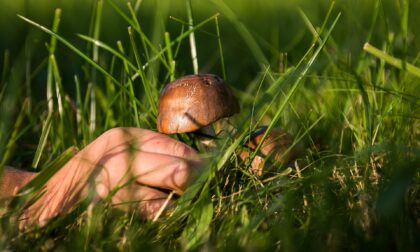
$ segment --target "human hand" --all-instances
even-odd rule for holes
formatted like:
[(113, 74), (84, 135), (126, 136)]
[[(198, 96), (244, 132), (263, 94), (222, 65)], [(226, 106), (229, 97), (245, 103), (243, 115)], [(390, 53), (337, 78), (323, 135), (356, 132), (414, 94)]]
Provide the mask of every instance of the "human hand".
[(86, 196), (89, 185), (93, 185), (99, 198), (106, 198), (113, 189), (119, 189), (112, 196), (112, 203), (116, 205), (127, 205), (126, 202), (131, 202), (130, 207), (135, 202), (142, 216), (148, 219), (153, 218), (166, 201), (168, 194), (160, 189), (172, 190), (178, 194), (182, 194), (192, 177), (200, 162), (197, 152), (187, 145), (164, 135), (149, 130), (134, 128), (116, 128), (107, 131), (79, 152), (46, 183), (44, 193), (41, 198), (28, 208), (22, 217), (24, 224), (35, 223), (40, 224), (61, 213), (68, 212), (76, 202)]

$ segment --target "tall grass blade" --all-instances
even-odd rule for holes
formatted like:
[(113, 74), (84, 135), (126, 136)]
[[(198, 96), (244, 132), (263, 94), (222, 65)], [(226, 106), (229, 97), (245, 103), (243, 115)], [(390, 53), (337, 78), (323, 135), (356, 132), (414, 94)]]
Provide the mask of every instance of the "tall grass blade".
[[(200, 28), (215, 19), (219, 14), (215, 14), (204, 20), (198, 24), (193, 27), (193, 29), (186, 31), (182, 33), (177, 37), (171, 41), (171, 46), (174, 46), (189, 36), (190, 33)], [(78, 34), (78, 36), (97, 45), (102, 48), (108, 51), (119, 58), (123, 60), (127, 60), (131, 68), (138, 69), (130, 62), (121, 54), (108, 45), (102, 42), (87, 36)], [(145, 70), (150, 64), (159, 59), (165, 64), (163, 58), (162, 58), (168, 49), (167, 47), (166, 47), (156, 52), (147, 62), (142, 65), (142, 69)], [(132, 76), (132, 80), (136, 79), (140, 75), (137, 73)], [(116, 80), (106, 72), (105, 76), (110, 76), (115, 83), (118, 84)], [(89, 63), (93, 65), (97, 65), (97, 64), (92, 62), (89, 58), (85, 59), (90, 60)], [(69, 47), (72, 46), (72, 50), (76, 49), (73, 45), (68, 45)], [(98, 69), (103, 69), (99, 65), (98, 65)]]
[[(96, 118), (97, 114), (96, 109), (97, 104), (95, 92), (96, 90), (95, 88), (97, 84), (97, 71), (93, 66), (91, 71), (92, 79), (92, 87), (90, 95), (91, 96), (90, 103), (90, 108), (89, 129), (91, 136), (96, 129), (96, 123), (97, 119)], [(100, 33), (101, 29), (101, 21), (103, 5), (103, 0), (98, 0), (96, 3), (96, 8), (94, 25), (93, 36), (94, 40), (99, 40)], [(97, 63), (99, 62), (99, 47), (95, 44), (93, 44), (92, 60)]]
[(76, 90), (76, 116), (77, 130), (77, 134), (79, 137), (83, 136), (82, 131), (83, 133), (84, 124), (82, 123), (83, 115), (83, 104), (81, 96), (81, 92), (80, 83), (79, 79), (77, 75), (75, 75), (74, 78)]
[(21, 188), (16, 196), (11, 203), (11, 207), (16, 209), (18, 205), (25, 206), (23, 203), (28, 201), (33, 193), (39, 192), (51, 177), (65, 165), (70, 158), (74, 156), (76, 149), (75, 147), (70, 147), (61, 154), (51, 162), (45, 165), (40, 169), (42, 171), (38, 175), (22, 188)]
[(324, 39), (321, 45), (318, 46), (318, 47), (306, 64), (297, 74), (297, 78), (294, 82), (290, 91), (287, 93), (277, 111), (270, 122), (260, 142), (256, 148), (255, 147), (255, 152), (251, 156), (251, 160), (253, 159), (260, 149), (266, 138), (268, 134), (277, 123), (284, 109), (296, 91), (303, 77), (305, 76), (309, 69), (315, 61), (330, 36), (332, 31), (336, 25), (342, 13), (339, 13), (333, 22)]
[[(142, 63), (137, 48), (134, 38), (134, 34), (130, 26), (128, 29), (131, 45), (131, 47), (133, 50), (137, 65), (136, 73), (139, 75), (144, 88), (145, 94), (149, 103), (149, 106), (154, 114), (157, 114), (157, 107), (156, 102), (157, 104), (155, 97), (157, 97), (156, 93), (154, 92), (156, 91), (151, 84), (151, 81), (147, 78), (145, 73), (143, 70)], [(134, 90), (132, 90), (133, 94), (134, 96)]]
[[(382, 0), (376, 0), (373, 10), (370, 27), (368, 33), (366, 37), (366, 42), (368, 43), (370, 42), (375, 30), (378, 20), (379, 14), (383, 6)], [(360, 74), (367, 66), (368, 62), (366, 60), (366, 55), (367, 57), (366, 51), (362, 50), (360, 53), (360, 59), (357, 65), (356, 72), (356, 73)], [(386, 29), (385, 34), (388, 34), (388, 29)]]
[(102, 67), (88, 56), (73, 45), (65, 39), (56, 33), (49, 29), (27, 18), (20, 15), (17, 16), (26, 22), (36, 27), (50, 35), (55, 37), (66, 46), (73, 51), (82, 58), (106, 76), (111, 79), (114, 83), (118, 84), (118, 81), (111, 75)]
[(220, 59), (222, 74), (223, 79), (227, 80), (226, 70), (225, 65), (223, 49), (221, 39), (221, 35), (219, 25), (219, 19), (217, 15), (215, 18), (216, 36), (217, 34), (218, 43), (220, 58)]
[(137, 69), (137, 67), (123, 54), (119, 52), (110, 46), (98, 40), (88, 36), (80, 34), (77, 35), (77, 36), (84, 40), (96, 45), (101, 48), (110, 53), (118, 58), (133, 70), (136, 71)]
[[(136, 43), (135, 43), (134, 39), (134, 35), (132, 31), (131, 27), (128, 27), (128, 31), (135, 58), (138, 66), (137, 71), (141, 77), (141, 78), (146, 95), (151, 106), (153, 109), (153, 100), (151, 91), (149, 86), (144, 75), (144, 73), (141, 67), (140, 57), (137, 51)], [(129, 93), (130, 99), (134, 114), (137, 127), (140, 127), (139, 116), (136, 100), (137, 100), (134, 91), (133, 83), (131, 79), (132, 78), (128, 78), (128, 83)], [(129, 77), (129, 71), (127, 65), (126, 68), (127, 74)]]
[(38, 165), (44, 150), (50, 133), (52, 118), (52, 113), (49, 113), (43, 125), (42, 132), (40, 138), (34, 157), (32, 164), (32, 168), (38, 168)]
[(235, 27), (244, 40), (259, 63), (264, 65), (268, 65), (268, 61), (262, 50), (255, 39), (254, 38), (251, 33), (247, 28), (238, 18), (231, 8), (223, 1), (219, 0), (212, 0), (212, 1), (221, 11), (229, 20)]
[(406, 70), (407, 62), (408, 39), (408, 29), (409, 15), (410, 1), (408, 0), (402, 0), (402, 5), (401, 24), (401, 30), (403, 41), (403, 48), (402, 67), (405, 71)]
[[(47, 91), (46, 95), (47, 99), (48, 107), (49, 114), (53, 112), (53, 71), (51, 59), (51, 56), (54, 55), (56, 47), (56, 40), (57, 40), (55, 36), (51, 36), (49, 50), (49, 57), (47, 75)], [(53, 18), (52, 32), (57, 33), (58, 31), (59, 26), (61, 18), (61, 9), (56, 9), (55, 11), (54, 20)]]
[[(192, 29), (188, 29), (186, 32), (182, 33), (171, 42), (171, 46), (173, 46), (179, 43), (184, 39), (187, 37), (189, 37), (190, 33), (195, 31), (199, 29), (203, 26), (215, 19), (219, 14), (215, 14), (204, 20), (198, 24), (193, 27)], [(162, 57), (162, 56), (168, 49), (169, 48), (165, 47), (154, 55), (154, 56), (150, 58), (150, 60), (146, 62), (143, 66), (144, 68), (156, 60)]]
[(30, 43), (27, 41), (26, 40), (25, 47), (25, 84), (26, 94), (25, 92), (26, 97), (28, 100), (28, 113), (31, 113), (32, 111), (32, 100), (33, 94), (32, 96), (31, 76), (31, 70), (32, 54), (32, 50), (31, 43)]
[[(50, 60), (52, 68), (52, 73), (54, 78), (55, 90), (55, 95), (57, 102), (57, 106), (59, 115), (62, 120), (63, 118), (63, 102), (62, 97), (64, 96), (63, 91), (62, 83), (61, 78), (56, 60), (54, 55), (53, 53), (50, 57)], [(49, 113), (53, 113), (53, 110), (52, 112)]]
[[(364, 50), (376, 57), (399, 69), (404, 70), (404, 64), (402, 60), (394, 57), (384, 52), (373, 46), (368, 43), (365, 43), (363, 47)], [(420, 77), (420, 68), (408, 63), (406, 63), (406, 71), (418, 77)]]
[(212, 204), (208, 188), (207, 186), (201, 193), (199, 198), (192, 208), (192, 212), (189, 216), (187, 224), (185, 228), (181, 237), (181, 241), (183, 240), (187, 242), (186, 247), (188, 249), (194, 249), (199, 243), (202, 236), (206, 234), (209, 230), (209, 226), (213, 218), (213, 204)]
[(4, 173), (3, 172), (4, 166), (10, 161), (15, 143), (21, 133), (22, 132), (20, 132), (23, 121), (28, 110), (29, 103), (27, 99), (26, 98), (22, 105), (21, 109), (13, 127), (13, 130), (7, 143), (5, 147), (0, 146), (1, 161), (0, 162), (0, 174)]
[(170, 80), (171, 81), (173, 81), (175, 78), (175, 62), (173, 59), (173, 55), (170, 42), (171, 41), (169, 32), (165, 32), (165, 42), (167, 49), (168, 47), (167, 54), (168, 60), (170, 68), (169, 70)]
[(193, 29), (193, 22), (192, 9), (191, 0), (186, 0), (186, 5), (188, 20), (188, 28), (190, 32), (189, 37), (189, 41), (190, 45), (191, 55), (193, 66), (193, 70), (194, 74), (198, 74), (198, 61), (196, 45), (195, 37)]
[(146, 57), (146, 60), (149, 60), (150, 56), (149, 54), (149, 50), (147, 46), (148, 44), (154, 51), (158, 51), (157, 50), (153, 45), (148, 38), (144, 33), (141, 27), (137, 18), (135, 8), (134, 10), (130, 2), (128, 2), (127, 5), (131, 15), (132, 19), (133, 26), (132, 27), (139, 33), (143, 49), (143, 51)]

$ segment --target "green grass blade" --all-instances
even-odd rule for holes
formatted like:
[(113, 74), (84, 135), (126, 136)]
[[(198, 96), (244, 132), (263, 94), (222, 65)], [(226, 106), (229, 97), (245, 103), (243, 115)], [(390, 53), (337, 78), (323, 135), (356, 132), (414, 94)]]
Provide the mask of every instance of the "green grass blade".
[(38, 168), (38, 165), (42, 154), (46, 145), (50, 131), (51, 127), (52, 117), (52, 113), (49, 113), (47, 117), (44, 122), (41, 135), (39, 141), (34, 157), (32, 164), (32, 168)]
[(256, 148), (255, 151), (251, 156), (251, 160), (253, 159), (260, 149), (266, 138), (269, 132), (274, 128), (278, 121), (284, 109), (289, 102), (291, 98), (294, 94), (299, 86), (303, 77), (305, 76), (309, 69), (315, 61), (325, 44), (331, 34), (332, 31), (336, 25), (341, 15), (340, 12), (333, 22), (324, 39), (322, 43), (316, 50), (303, 68), (298, 74), (297, 78), (292, 86), (291, 90), (287, 93), (282, 102), (276, 113), (273, 117), (264, 134), (260, 142)]
[(11, 205), (16, 207), (17, 204), (21, 204), (22, 202), (27, 200), (27, 197), (30, 193), (39, 191), (55, 173), (61, 169), (67, 162), (69, 160), (73, 157), (75, 152), (76, 152), (77, 148), (73, 147), (69, 147), (71, 148), (66, 149), (63, 153), (51, 162), (42, 167), (41, 172), (33, 179), (29, 183), (19, 190), (16, 198), (12, 201)]
[(224, 1), (218, 0), (212, 0), (212, 1), (221, 11), (229, 20), (233, 24), (248, 46), (256, 59), (260, 64), (268, 65), (268, 61), (259, 45), (245, 25), (240, 21), (234, 12)]
[(109, 52), (121, 60), (126, 64), (133, 70), (136, 71), (137, 69), (137, 67), (126, 57), (122, 54), (105, 43), (103, 43), (103, 42), (88, 36), (80, 34), (77, 35), (77, 36), (84, 40), (85, 40), (93, 44), (95, 44), (99, 47)]
[[(54, 18), (53, 20), (52, 31), (56, 33), (58, 32), (59, 26), (61, 19), (61, 9), (56, 9), (55, 12)], [(57, 40), (56, 42), (56, 37), (52, 36), (50, 41), (49, 52), (50, 54), (54, 54), (56, 48)]]
[[(92, 67), (91, 72), (92, 77), (91, 83), (92, 81), (92, 87), (90, 95), (91, 99), (90, 100), (90, 105), (89, 131), (92, 136), (96, 129), (97, 125), (97, 106), (96, 95), (97, 75), (97, 71), (95, 67)], [(96, 3), (96, 11), (94, 17), (95, 17), (94, 24), (93, 37), (95, 40), (99, 40), (101, 28), (101, 21), (103, 5), (103, 0), (99, 0), (94, 3)], [(94, 44), (93, 43), (92, 60), (97, 63), (99, 62), (99, 49), (98, 45)]]
[(53, 53), (50, 57), (50, 60), (52, 68), (52, 73), (54, 78), (55, 90), (55, 97), (57, 101), (57, 106), (59, 115), (62, 120), (63, 118), (63, 104), (62, 97), (64, 97), (62, 84), (61, 77), (56, 60), (54, 55)]
[[(128, 91), (130, 98), (130, 102), (131, 106), (133, 109), (134, 116), (134, 120), (136, 124), (137, 127), (140, 127), (139, 115), (136, 100), (137, 100), (136, 96), (134, 92), (133, 82), (132, 82), (131, 78), (128, 78)], [(133, 50), (138, 66), (142, 67), (141, 66), (141, 63), (136, 48), (131, 27), (130, 28), (129, 26), (128, 31), (132, 45)], [(151, 104), (151, 96), (148, 84), (143, 82), (143, 85), (145, 90), (146, 96), (149, 100), (149, 104)], [(138, 71), (142, 77), (142, 80), (145, 80), (143, 71), (139, 67), (137, 71)], [(130, 75), (129, 68), (128, 70), (128, 66), (124, 61), (125, 71), (126, 71), (128, 76)], [(124, 50), (121, 43), (119, 43), (120, 49), (123, 54)]]
[(1, 158), (0, 165), (0, 174), (4, 173), (3, 172), (4, 166), (9, 162), (12, 155), (13, 149), (13, 147), (15, 144), (19, 134), (20, 134), (21, 126), (28, 110), (29, 102), (28, 100), (25, 100), (22, 106), (18, 116), (13, 127), (13, 130), (9, 139), (5, 147), (0, 147)]
[(170, 36), (171, 35), (167, 32), (166, 31), (164, 35), (165, 37), (165, 42), (167, 49), (168, 47), (167, 54), (169, 65), (169, 69), (170, 81), (173, 81), (175, 78), (175, 62), (173, 59), (173, 55), (170, 42), (171, 41)]
[(223, 49), (221, 39), (221, 35), (219, 25), (219, 19), (217, 15), (215, 18), (215, 22), (216, 32), (218, 43), (220, 58), (220, 59), (222, 74), (223, 79), (227, 80), (226, 69), (225, 65)]
[(81, 92), (80, 83), (79, 79), (77, 75), (74, 76), (74, 77), (76, 92), (76, 115), (77, 131), (77, 135), (83, 139), (86, 139), (86, 134), (83, 133), (85, 133), (84, 130), (86, 128), (83, 120), (84, 116), (83, 104)]
[[(190, 33), (195, 31), (199, 29), (203, 26), (215, 19), (219, 14), (215, 14), (204, 20), (198, 24), (193, 27), (193, 28), (186, 31), (173, 40), (172, 39), (171, 46), (173, 46), (179, 43), (184, 39), (189, 36)], [(165, 47), (157, 53), (148, 61), (143, 65), (144, 69), (146, 67), (156, 60), (162, 57), (162, 56), (168, 49), (169, 48)]]
[(127, 5), (131, 15), (133, 25), (132, 27), (139, 33), (143, 49), (144, 53), (146, 57), (146, 60), (149, 60), (150, 57), (148, 47), (147, 48), (148, 44), (150, 46), (152, 50), (157, 51), (157, 50), (153, 45), (148, 38), (144, 33), (140, 25), (136, 15), (136, 11), (133, 8), (130, 2), (128, 2)]
[(194, 74), (198, 74), (198, 61), (195, 37), (193, 29), (193, 22), (192, 9), (191, 0), (186, 0), (186, 5), (188, 21), (188, 30), (190, 31), (189, 35), (189, 39), (191, 54), (192, 62), (193, 66), (193, 70)]
[[(322, 45), (323, 41), (321, 40), (320, 36), (324, 30), (328, 20), (334, 8), (335, 1), (332, 1), (327, 13), (324, 19), (324, 22), (318, 32), (310, 20), (301, 8), (299, 8), (299, 13), (303, 20), (306, 25), (313, 36), (313, 39), (312, 44), (314, 44), (318, 42), (319, 45)], [(334, 62), (333, 58), (327, 49), (324, 46), (323, 51), (327, 56), (330, 62)], [(338, 47), (337, 46), (333, 41), (332, 37), (330, 37), (327, 42), (331, 44), (334, 49)]]
[[(372, 55), (378, 58), (399, 69), (404, 70), (404, 62), (400, 59), (394, 57), (384, 52), (373, 46), (368, 43), (364, 43), (363, 49)], [(420, 77), (420, 68), (408, 63), (406, 63), (406, 71), (418, 77)]]
[[(46, 94), (48, 106), (49, 113), (53, 113), (53, 71), (52, 66), (51, 57), (55, 52), (57, 40), (55, 36), (51, 36), (49, 50), (49, 56), (47, 75), (47, 85)], [(61, 18), (61, 9), (56, 9), (53, 21), (52, 30), (55, 33), (59, 32), (58, 31), (59, 26)]]
[(403, 0), (402, 3), (401, 25), (401, 30), (403, 41), (403, 51), (402, 66), (405, 71), (407, 64), (407, 60), (408, 40), (408, 32), (409, 12), (409, 0)]
[[(140, 76), (141, 81), (143, 85), (144, 90), (151, 109), (152, 113), (157, 114), (157, 103), (156, 99), (155, 99), (157, 95), (154, 91), (156, 91), (151, 84), (151, 81), (147, 78), (142, 66), (142, 62), (141, 62), (139, 53), (138, 53), (136, 44), (134, 38), (134, 34), (132, 31), (131, 27), (129, 27), (128, 30), (129, 35), (131, 44), (136, 61), (137, 65), (136, 73)], [(130, 81), (131, 83), (131, 78)]]
[(55, 37), (62, 43), (77, 54), (78, 55), (85, 60), (90, 64), (97, 69), (106, 76), (111, 79), (114, 83), (118, 84), (118, 81), (111, 75), (102, 67), (88, 56), (81, 51), (65, 39), (56, 33), (49, 29), (27, 18), (20, 15), (17, 16), (26, 22), (36, 27), (50, 35)]
[(186, 247), (188, 250), (193, 249), (198, 245), (202, 236), (206, 234), (212, 221), (214, 212), (209, 191), (207, 186), (202, 192), (199, 198), (192, 208), (192, 212), (189, 216), (187, 224), (181, 236), (181, 240), (188, 241)]

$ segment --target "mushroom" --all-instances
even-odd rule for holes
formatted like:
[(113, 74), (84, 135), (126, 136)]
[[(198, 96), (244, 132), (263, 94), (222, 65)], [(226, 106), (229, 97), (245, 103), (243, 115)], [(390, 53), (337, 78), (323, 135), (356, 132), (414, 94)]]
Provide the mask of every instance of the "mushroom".
[(210, 74), (198, 74), (185, 76), (175, 80), (168, 84), (163, 90), (159, 98), (157, 121), (157, 128), (159, 132), (167, 134), (180, 133), (184, 133), (198, 131), (205, 135), (211, 136), (215, 136), (214, 130), (210, 125), (222, 118), (231, 116), (240, 111), (239, 105), (231, 90), (224, 80), (216, 75)]
[[(266, 160), (270, 159), (276, 163), (285, 165), (296, 159), (297, 154), (297, 150), (291, 146), (293, 142), (291, 137), (285, 130), (278, 128), (273, 128), (268, 132), (267, 136), (262, 144), (259, 152), (254, 158), (251, 162), (250, 167), (251, 172), (259, 176), (262, 176), (264, 168), (267, 168)], [(251, 135), (249, 140), (245, 146), (254, 151), (260, 143), (268, 127), (266, 126), (261, 126)], [(250, 150), (242, 150), (240, 153), (240, 157), (244, 160), (250, 156)]]

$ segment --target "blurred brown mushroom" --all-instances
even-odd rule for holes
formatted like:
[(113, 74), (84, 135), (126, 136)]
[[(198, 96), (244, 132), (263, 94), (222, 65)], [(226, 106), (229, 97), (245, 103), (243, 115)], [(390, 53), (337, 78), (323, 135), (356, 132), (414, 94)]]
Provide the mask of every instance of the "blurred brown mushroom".
[[(262, 144), (258, 154), (254, 158), (251, 162), (250, 167), (251, 172), (259, 176), (263, 175), (263, 171), (268, 171), (274, 167), (270, 167), (266, 161), (269, 160), (276, 165), (287, 165), (297, 157), (297, 152), (296, 148), (293, 148), (292, 145), (293, 141), (291, 136), (284, 130), (279, 128), (274, 128), (269, 131), (267, 136)], [(257, 147), (261, 141), (268, 127), (266, 126), (261, 126), (251, 135), (249, 140), (246, 144), (246, 147), (250, 150), (242, 150), (240, 153), (240, 157), (244, 160), (248, 158), (251, 154)]]
[(168, 84), (163, 90), (160, 96), (158, 105), (157, 128), (159, 132), (167, 134), (192, 132), (199, 131), (203, 134), (213, 136), (215, 135), (213, 128), (209, 125), (222, 118), (231, 116), (240, 110), (238, 102), (231, 90), (224, 80), (216, 75), (210, 74), (198, 74), (185, 76), (175, 80)]

